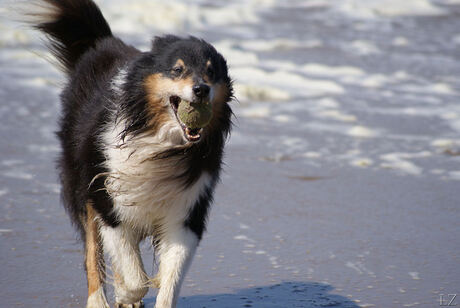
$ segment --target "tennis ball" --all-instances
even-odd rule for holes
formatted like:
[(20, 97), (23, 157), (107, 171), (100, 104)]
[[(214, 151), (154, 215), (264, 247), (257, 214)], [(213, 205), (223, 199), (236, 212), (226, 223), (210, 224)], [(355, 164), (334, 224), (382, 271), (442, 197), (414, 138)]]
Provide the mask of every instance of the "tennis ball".
[(201, 128), (206, 126), (211, 121), (212, 115), (212, 107), (210, 102), (190, 102), (183, 100), (180, 101), (177, 111), (177, 114), (179, 118), (188, 128), (193, 129)]

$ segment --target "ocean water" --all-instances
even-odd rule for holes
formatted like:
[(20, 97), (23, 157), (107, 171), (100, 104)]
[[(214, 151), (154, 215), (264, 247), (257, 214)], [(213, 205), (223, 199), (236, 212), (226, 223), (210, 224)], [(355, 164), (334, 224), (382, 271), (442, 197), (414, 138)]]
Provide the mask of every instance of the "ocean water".
[[(152, 36), (170, 33), (202, 37), (211, 42), (227, 59), (234, 82), (237, 100), (231, 103), (235, 113), (235, 127), (227, 145), (224, 172), (206, 234), (183, 286), (178, 307), (436, 307), (460, 291), (459, 253), (460, 111), (460, 0), (343, 0), (277, 1), (273, 0), (205, 1), (99, 0), (99, 5), (116, 35), (140, 49), (149, 50)], [(52, 60), (39, 35), (12, 20), (15, 2), (0, 0), (0, 159), (0, 297), (4, 306), (29, 306), (37, 303), (60, 307), (81, 307), (85, 304), (86, 283), (84, 278), (82, 249), (59, 203), (59, 185), (54, 163), (59, 150), (54, 133), (60, 108), (58, 96), (64, 76), (44, 59)], [(154, 262), (149, 244), (143, 246), (145, 266), (153, 273)], [(152, 289), (145, 299), (147, 307), (153, 307), (156, 293)]]

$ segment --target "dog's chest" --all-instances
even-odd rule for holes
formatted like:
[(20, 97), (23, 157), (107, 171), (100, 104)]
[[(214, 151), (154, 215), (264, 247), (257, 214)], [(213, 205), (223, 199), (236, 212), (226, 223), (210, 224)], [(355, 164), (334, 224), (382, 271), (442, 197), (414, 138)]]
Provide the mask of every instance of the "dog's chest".
[[(114, 210), (121, 222), (129, 224), (134, 228), (148, 232), (154, 232), (156, 228), (164, 226), (168, 224), (182, 224), (186, 219), (192, 208), (196, 203), (198, 199), (210, 182), (210, 176), (206, 173), (201, 175), (197, 182), (191, 186), (185, 189), (181, 189), (173, 183), (159, 183), (153, 179), (139, 184), (140, 189), (133, 189), (133, 186), (126, 187), (127, 190), (118, 195), (113, 197), (114, 205)], [(117, 183), (123, 191), (124, 183)]]
[(147, 232), (153, 232), (155, 228), (166, 224), (183, 223), (186, 219), (191, 209), (200, 196), (211, 183), (211, 176), (204, 172), (194, 184), (184, 187), (182, 180), (176, 177), (184, 171), (183, 160), (177, 157), (162, 159), (151, 159), (164, 145), (156, 145), (155, 140), (143, 140), (139, 143), (134, 143), (124, 147), (114, 146), (109, 146), (105, 149), (106, 165), (108, 172), (105, 183), (106, 188), (113, 201), (114, 211), (121, 222), (129, 224), (134, 228)]

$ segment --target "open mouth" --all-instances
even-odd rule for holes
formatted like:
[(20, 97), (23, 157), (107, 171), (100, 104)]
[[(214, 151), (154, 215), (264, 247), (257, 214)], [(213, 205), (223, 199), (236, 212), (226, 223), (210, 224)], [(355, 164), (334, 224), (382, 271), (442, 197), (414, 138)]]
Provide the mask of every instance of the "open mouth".
[(177, 112), (181, 98), (177, 96), (172, 96), (169, 98), (171, 106), (173, 110), (177, 120), (181, 127), (187, 140), (191, 142), (196, 142), (200, 140), (203, 129), (204, 128), (190, 128), (185, 125), (180, 119), (177, 114)]

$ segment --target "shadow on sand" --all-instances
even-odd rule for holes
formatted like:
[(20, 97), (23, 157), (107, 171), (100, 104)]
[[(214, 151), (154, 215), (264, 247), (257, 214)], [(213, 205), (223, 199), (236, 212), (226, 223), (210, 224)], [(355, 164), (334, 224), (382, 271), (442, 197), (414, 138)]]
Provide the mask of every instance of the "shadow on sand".
[[(345, 297), (328, 293), (333, 290), (332, 286), (325, 284), (313, 282), (283, 282), (283, 283), (267, 286), (255, 287), (246, 289), (242, 289), (233, 294), (222, 294), (198, 295), (180, 298), (178, 304), (178, 308), (229, 308), (242, 307), (265, 308), (288, 308), (301, 307), (305, 308), (322, 307), (359, 308), (359, 306)], [(145, 308), (153, 307), (155, 302), (155, 297), (144, 298)]]

